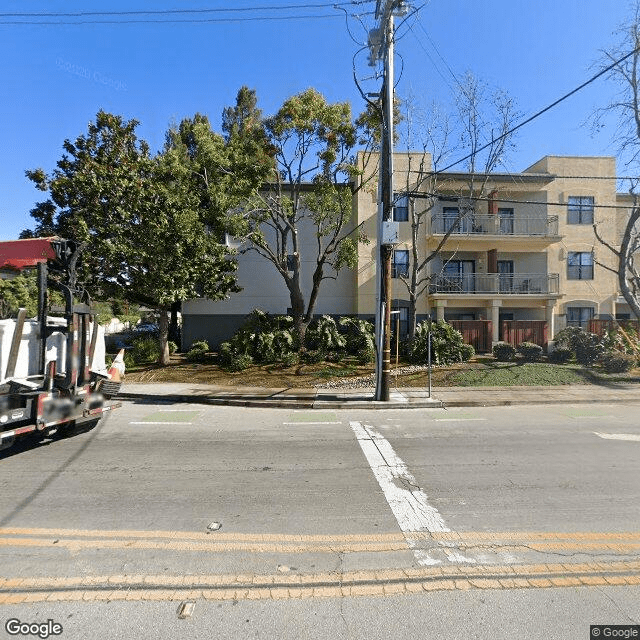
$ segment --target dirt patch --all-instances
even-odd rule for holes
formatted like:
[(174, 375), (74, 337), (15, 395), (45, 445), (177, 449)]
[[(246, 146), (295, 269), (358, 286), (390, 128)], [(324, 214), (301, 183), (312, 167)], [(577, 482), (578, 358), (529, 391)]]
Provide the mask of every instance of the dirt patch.
[[(183, 356), (176, 354), (171, 357), (171, 362), (169, 366), (150, 365), (127, 371), (126, 382), (137, 383), (174, 382), (211, 384), (230, 387), (299, 388), (311, 388), (330, 381), (345, 380), (374, 375), (374, 365), (360, 366), (352, 359), (340, 363), (300, 364), (289, 367), (277, 364), (265, 365), (254, 365), (244, 371), (232, 373), (221, 369), (213, 363), (191, 363), (186, 361)], [(482, 369), (486, 366), (480, 362), (473, 361), (468, 363), (433, 369), (432, 386), (455, 386), (455, 374), (474, 369)], [(400, 387), (422, 387), (428, 385), (428, 376), (426, 371), (416, 373), (394, 376), (392, 367), (392, 385)], [(399, 363), (400, 368), (407, 363)]]
[(290, 367), (278, 364), (262, 365), (254, 365), (241, 372), (228, 372), (212, 363), (189, 363), (180, 355), (173, 355), (168, 366), (153, 365), (137, 368), (126, 373), (126, 381), (139, 383), (160, 382), (176, 382), (212, 384), (233, 387), (251, 386), (273, 388), (285, 387), (296, 388), (310, 388), (326, 380), (369, 375), (374, 371), (373, 365), (361, 366), (354, 362), (332, 363), (324, 363), (311, 365), (299, 364)]

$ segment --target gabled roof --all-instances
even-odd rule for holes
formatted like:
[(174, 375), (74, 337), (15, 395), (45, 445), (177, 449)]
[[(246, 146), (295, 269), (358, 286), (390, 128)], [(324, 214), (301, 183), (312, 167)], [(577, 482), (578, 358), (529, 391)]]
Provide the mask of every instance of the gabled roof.
[(0, 269), (14, 269), (21, 270), (25, 268), (34, 267), (39, 263), (56, 258), (56, 254), (52, 245), (52, 241), (60, 239), (56, 237), (50, 237), (48, 238), (35, 238), (0, 242)]

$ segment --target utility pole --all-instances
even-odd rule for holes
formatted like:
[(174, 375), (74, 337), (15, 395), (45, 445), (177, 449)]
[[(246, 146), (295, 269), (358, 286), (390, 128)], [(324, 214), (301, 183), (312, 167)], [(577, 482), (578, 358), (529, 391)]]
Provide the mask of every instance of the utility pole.
[(378, 247), (376, 267), (376, 384), (375, 400), (390, 401), (391, 346), (390, 342), (391, 326), (391, 271), (393, 247), (397, 242), (397, 225), (392, 222), (394, 193), (393, 189), (394, 87), (394, 16), (406, 13), (407, 8), (403, 0), (377, 0), (375, 18), (379, 20), (378, 27), (369, 33), (370, 63), (373, 67), (381, 59), (384, 65), (384, 75), (382, 91), (382, 116), (381, 149), (379, 163), (378, 221), (377, 228)]

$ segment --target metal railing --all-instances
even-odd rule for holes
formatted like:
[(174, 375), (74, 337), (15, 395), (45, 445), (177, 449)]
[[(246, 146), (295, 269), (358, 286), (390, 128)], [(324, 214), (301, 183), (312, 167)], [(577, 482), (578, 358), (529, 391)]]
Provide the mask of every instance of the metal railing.
[(494, 235), (553, 237), (558, 236), (558, 216), (525, 216), (503, 217), (497, 215), (481, 214), (469, 214), (456, 222), (456, 218), (442, 213), (436, 213), (431, 216), (431, 235), (443, 235), (455, 226), (452, 233), (456, 235)]
[(519, 295), (554, 294), (559, 293), (559, 274), (532, 274), (526, 273), (504, 274), (480, 274), (450, 275), (442, 274), (435, 276), (429, 288), (430, 294), (486, 294)]

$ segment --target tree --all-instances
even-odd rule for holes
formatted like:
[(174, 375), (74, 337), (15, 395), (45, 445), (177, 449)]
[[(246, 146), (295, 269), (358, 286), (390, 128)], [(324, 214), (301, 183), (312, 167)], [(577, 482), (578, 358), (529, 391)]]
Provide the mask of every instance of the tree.
[[(245, 227), (241, 237), (244, 245), (240, 252), (256, 252), (273, 265), (283, 280), (289, 293), (295, 332), (300, 345), (304, 343), (305, 332), (312, 319), (322, 284), (326, 279), (334, 279), (343, 267), (355, 267), (357, 260), (357, 244), (367, 239), (352, 224), (352, 203), (355, 186), (355, 178), (362, 172), (357, 167), (355, 153), (359, 146), (369, 150), (374, 142), (368, 118), (353, 121), (349, 103), (328, 103), (322, 95), (311, 88), (286, 100), (273, 117), (261, 118), (254, 92), (244, 88), (239, 92), (236, 107), (224, 110), (224, 128), (232, 145), (248, 140), (259, 140), (259, 166), (266, 166), (264, 158), (270, 158), (273, 163), (266, 183), (257, 196), (246, 201), (242, 207)], [(313, 265), (310, 283), (305, 282), (302, 265), (309, 260)]]
[[(238, 289), (235, 280), (236, 265), (217, 235), (206, 231), (226, 216), (227, 198), (219, 195), (211, 183), (199, 190), (193, 189), (191, 168), (178, 145), (171, 145), (171, 135), (164, 151), (156, 156), (150, 156), (148, 145), (136, 135), (137, 122), (100, 111), (87, 131), (73, 142), (65, 139), (63, 156), (50, 176), (41, 169), (25, 172), (39, 189), (50, 193), (47, 200), (36, 205), (31, 214), (36, 221), (35, 235), (59, 235), (76, 241), (81, 249), (83, 266), (80, 277), (92, 290), (105, 297), (114, 294), (159, 311), (160, 329), (161, 363), (166, 364), (169, 358), (167, 339), (168, 328), (167, 311), (174, 301), (203, 295), (215, 299)], [(218, 153), (216, 166), (225, 167), (224, 140), (210, 135), (211, 157)], [(197, 116), (192, 122), (204, 130), (208, 124)], [(199, 130), (194, 136), (199, 140), (206, 135)]]
[[(611, 115), (617, 117), (616, 129), (614, 137), (618, 145), (620, 154), (625, 158), (627, 166), (638, 175), (640, 158), (640, 2), (636, 0), (630, 21), (619, 30), (619, 43), (603, 54), (602, 69), (612, 66), (609, 77), (618, 88), (617, 94), (609, 104), (597, 110), (592, 118), (595, 129), (602, 129)], [(598, 241), (609, 248), (617, 257), (617, 276), (621, 292), (634, 315), (640, 320), (640, 268), (635, 261), (640, 255), (640, 204), (638, 200), (638, 180), (633, 180), (630, 185), (630, 192), (633, 198), (633, 205), (618, 249), (605, 241), (594, 224), (594, 232)]]
[(18, 309), (22, 307), (27, 308), (27, 317), (35, 317), (37, 314), (38, 298), (36, 272), (23, 272), (10, 279), (4, 279), (0, 278), (0, 319), (10, 318), (17, 314)]
[[(501, 90), (490, 91), (488, 87), (468, 72), (458, 84), (460, 89), (452, 115), (435, 104), (431, 107), (425, 119), (409, 105), (405, 118), (407, 141), (407, 165), (404, 188), (399, 194), (418, 194), (414, 207), (407, 208), (411, 233), (409, 274), (398, 278), (406, 289), (408, 297), (408, 320), (409, 340), (413, 339), (417, 324), (416, 308), (418, 300), (425, 295), (432, 278), (428, 266), (438, 255), (452, 233), (459, 229), (462, 220), (473, 215), (478, 199), (485, 198), (490, 174), (504, 159), (512, 144), (512, 135), (508, 133), (516, 121), (517, 113), (513, 99)], [(434, 249), (427, 249), (424, 240), (431, 212), (439, 201), (439, 190), (445, 180), (440, 168), (449, 161), (454, 151), (459, 155), (467, 154), (466, 164), (467, 176), (466, 185), (455, 193), (459, 206), (458, 215)], [(456, 135), (458, 139), (457, 148), (451, 141)], [(418, 146), (422, 149), (417, 153), (410, 151)]]

